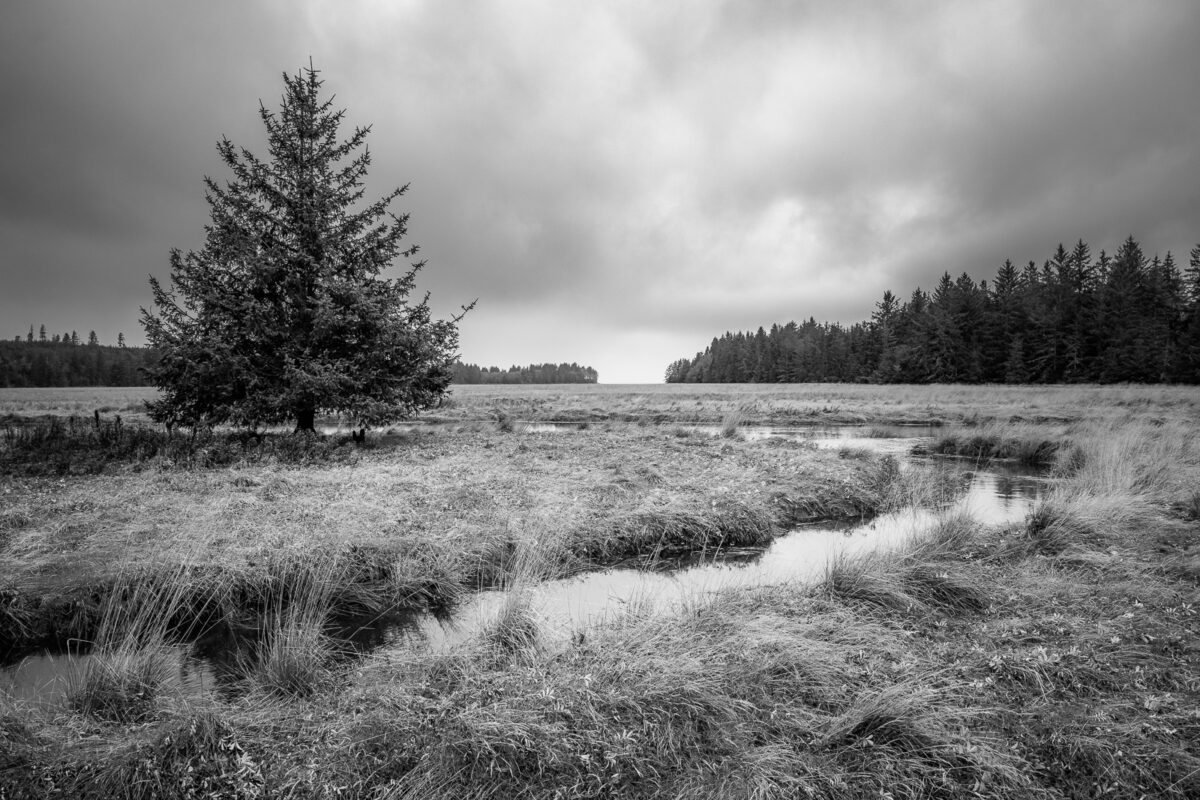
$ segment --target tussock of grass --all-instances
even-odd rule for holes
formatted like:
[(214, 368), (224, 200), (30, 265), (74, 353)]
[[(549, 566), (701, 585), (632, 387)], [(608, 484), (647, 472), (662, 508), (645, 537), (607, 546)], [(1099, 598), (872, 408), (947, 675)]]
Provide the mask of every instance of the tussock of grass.
[(918, 468), (902, 469), (894, 456), (888, 455), (859, 462), (853, 479), (820, 488), (805, 495), (793, 495), (788, 492), (777, 492), (773, 499), (777, 509), (777, 523), (784, 527), (835, 519), (860, 519), (909, 507), (939, 507), (953, 500), (964, 488), (961, 475), (939, 468)]
[(729, 439), (735, 439), (740, 437), (740, 428), (745, 423), (746, 415), (745, 410), (739, 409), (726, 413), (721, 422), (719, 434), (722, 438)]
[(922, 447), (919, 451), (930, 454), (956, 456), (982, 462), (993, 459), (1011, 460), (1030, 466), (1050, 466), (1060, 459), (1060, 453), (1068, 446), (1059, 437), (1040, 426), (1004, 424), (992, 422), (976, 427), (945, 431), (930, 444)]
[(137, 722), (153, 717), (157, 710), (158, 699), (172, 672), (173, 659), (168, 646), (168, 636), (187, 598), (186, 584), (181, 569), (160, 574), (145, 575), (133, 572), (121, 578), (103, 602), (101, 620), (86, 668), (78, 684), (68, 688), (67, 696), (68, 706), (81, 713), (121, 722)]
[(115, 649), (109, 648), (93, 653), (89, 659), (81, 683), (68, 691), (67, 700), (69, 707), (78, 712), (117, 722), (142, 722), (156, 715), (159, 697), (172, 672), (173, 664), (170, 652), (162, 645), (149, 645), (142, 643), (129, 643)]
[(352, 585), (345, 561), (334, 558), (311, 560), (295, 555), (286, 555), (272, 561), (271, 569), (277, 582), (262, 616), (263, 629), (259, 640), (250, 652), (243, 655), (241, 668), (250, 686), (264, 693), (287, 697), (308, 697), (329, 686), (332, 680), (330, 664), (334, 650), (324, 628), (333, 608), (335, 598), (344, 586)]
[(288, 611), (282, 619), (272, 623), (251, 655), (243, 658), (242, 669), (250, 686), (266, 694), (284, 697), (310, 697), (322, 690), (329, 688), (333, 681), (331, 665), (333, 650), (329, 637), (323, 632), (325, 618), (301, 612)]
[(902, 585), (908, 594), (924, 606), (957, 614), (977, 614), (986, 610), (990, 601), (989, 594), (979, 585), (977, 576), (958, 573), (941, 565), (918, 563), (906, 566), (901, 574)]
[(969, 511), (956, 513), (948, 513), (940, 515), (934, 525), (910, 545), (909, 551), (912, 556), (925, 559), (951, 559), (967, 557), (972, 553), (977, 543), (978, 532), (980, 527)]
[(1146, 504), (1140, 498), (1126, 494), (1118, 495), (1098, 495), (1075, 488), (1069, 491), (1053, 492), (1035, 506), (1018, 536), (1007, 541), (1006, 554), (1022, 557), (1033, 555), (1056, 556), (1103, 549), (1123, 533), (1123, 527), (1147, 513)]
[(481, 634), (482, 643), (502, 657), (506, 657), (531, 652), (537, 647), (539, 636), (539, 625), (532, 609), (532, 603), (527, 589), (514, 588), (506, 592), (505, 597), (495, 615), (485, 626)]
[(909, 611), (920, 605), (917, 599), (907, 592), (898, 576), (876, 568), (873, 559), (855, 558), (841, 558), (829, 564), (823, 581), (819, 586), (819, 590), (840, 601), (869, 605), (891, 610)]
[(838, 558), (827, 565), (824, 579), (815, 588), (816, 594), (844, 602), (912, 615), (935, 611), (956, 616), (984, 613), (990, 603), (990, 595), (975, 571), (950, 560), (961, 556), (963, 547), (971, 538), (969, 518), (957, 515), (935, 524), (931, 538), (921, 537), (904, 550), (889, 554)]
[(263, 797), (265, 788), (260, 766), (244, 747), (240, 735), (226, 718), (216, 712), (202, 710), (186, 714), (164, 726), (150, 739), (117, 746), (103, 757), (78, 763), (78, 772), (62, 776), (62, 794), (81, 800), (120, 798), (124, 800), (151, 800), (155, 798), (229, 798), (240, 800)]
[(771, 515), (763, 508), (730, 501), (705, 510), (670, 509), (640, 511), (613, 519), (604, 535), (585, 534), (575, 549), (587, 558), (602, 561), (637, 555), (659, 555), (666, 556), (738, 546), (761, 544), (770, 540), (776, 532)]

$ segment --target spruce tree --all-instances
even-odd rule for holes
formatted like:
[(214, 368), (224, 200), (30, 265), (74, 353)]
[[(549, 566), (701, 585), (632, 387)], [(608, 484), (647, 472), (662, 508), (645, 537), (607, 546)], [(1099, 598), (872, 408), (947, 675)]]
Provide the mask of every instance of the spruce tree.
[(367, 426), (407, 417), (438, 402), (447, 391), (457, 350), (457, 318), (433, 320), (426, 295), (419, 303), (410, 299), (422, 261), (413, 262), (399, 279), (379, 276), (396, 258), (413, 259), (418, 248), (402, 246), (409, 216), (388, 210), (407, 185), (367, 205), (360, 204), (370, 155), (364, 144), (370, 128), (358, 128), (344, 141), (338, 137), (344, 114), (320, 97), (321, 80), (312, 65), (295, 76), (284, 75), (284, 93), (278, 114), (260, 104), (259, 114), (266, 129), (269, 158), (264, 160), (222, 138), (217, 153), (234, 176), (224, 186), (205, 178), (211, 218), (201, 250), (171, 253), (171, 290), (151, 276), (155, 311), (141, 310), (149, 344), (161, 357), (147, 372), (162, 396), (148, 407), (153, 418), (170, 424), (203, 425), (226, 423), (251, 427), (294, 420), (296, 431), (312, 431), (317, 413), (335, 413)]

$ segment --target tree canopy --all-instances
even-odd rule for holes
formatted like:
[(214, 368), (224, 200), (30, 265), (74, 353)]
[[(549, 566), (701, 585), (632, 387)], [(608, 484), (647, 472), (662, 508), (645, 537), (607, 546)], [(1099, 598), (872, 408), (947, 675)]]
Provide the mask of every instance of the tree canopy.
[(216, 150), (233, 177), (224, 185), (205, 177), (211, 218), (201, 250), (170, 253), (170, 290), (151, 276), (155, 310), (141, 310), (149, 344), (161, 357), (147, 372), (162, 396), (148, 407), (152, 418), (169, 424), (206, 425), (225, 423), (251, 427), (294, 421), (297, 430), (312, 430), (316, 413), (335, 413), (367, 425), (403, 418), (436, 404), (448, 389), (457, 352), (459, 315), (449, 320), (433, 320), (426, 294), (418, 303), (410, 299), (422, 261), (413, 261), (398, 279), (380, 276), (396, 259), (412, 260), (419, 248), (403, 245), (409, 215), (390, 212), (391, 203), (406, 193), (407, 185), (365, 205), (363, 183), (371, 158), (365, 143), (369, 128), (358, 127), (344, 141), (338, 134), (345, 113), (320, 97), (321, 80), (312, 65), (294, 76), (283, 74), (285, 88), (278, 114), (259, 104), (270, 154), (264, 161), (223, 137)]
[(1103, 251), (1096, 257), (1082, 240), (1069, 250), (1060, 244), (1049, 260), (1020, 268), (1006, 260), (991, 282), (944, 273), (932, 293), (916, 288), (906, 302), (886, 290), (869, 320), (845, 326), (836, 323), (790, 322), (751, 332), (725, 333), (693, 358), (680, 358), (666, 367), (666, 382), (842, 382), (968, 383), (1153, 382), (1200, 383), (1200, 245), (1191, 251), (1190, 266), (1182, 272), (1171, 254), (1147, 257), (1138, 241), (1129, 236), (1112, 257)]

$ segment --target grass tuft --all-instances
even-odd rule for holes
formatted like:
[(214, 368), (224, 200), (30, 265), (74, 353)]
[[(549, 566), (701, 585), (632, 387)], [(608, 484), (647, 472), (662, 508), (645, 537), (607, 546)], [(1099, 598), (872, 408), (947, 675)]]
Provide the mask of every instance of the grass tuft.
[(174, 665), (171, 652), (164, 646), (130, 642), (122, 647), (101, 649), (89, 655), (81, 683), (68, 689), (67, 700), (68, 706), (77, 712), (107, 720), (126, 723), (147, 721), (155, 716), (161, 691), (169, 679)]
[(906, 566), (901, 574), (902, 585), (909, 595), (925, 606), (959, 614), (976, 614), (987, 610), (990, 603), (989, 595), (980, 585), (974, 576), (954, 573), (940, 566), (920, 563)]
[(67, 690), (67, 704), (76, 712), (118, 722), (139, 722), (153, 717), (157, 710), (157, 702), (172, 673), (174, 658), (168, 644), (169, 636), (176, 633), (172, 628), (188, 598), (184, 568), (153, 569), (131, 571), (117, 580), (112, 592), (103, 600), (99, 628), (81, 678)]
[(882, 569), (878, 560), (870, 557), (862, 558), (839, 557), (827, 565), (823, 581), (817, 586), (817, 591), (839, 601), (868, 605), (890, 610), (907, 611), (918, 605), (918, 600), (906, 591), (898, 575)]
[(731, 439), (737, 439), (741, 437), (740, 429), (746, 421), (746, 413), (740, 409), (728, 411), (722, 419), (719, 431), (720, 438)]
[(539, 637), (539, 624), (534, 614), (532, 599), (528, 590), (515, 588), (507, 591), (503, 600), (496, 614), (483, 629), (481, 638), (485, 645), (501, 656), (511, 656), (530, 652), (536, 649)]
[(115, 798), (126, 800), (149, 800), (168, 797), (195, 800), (220, 797), (235, 800), (250, 800), (264, 796), (265, 783), (260, 764), (245, 748), (241, 737), (228, 720), (216, 711), (202, 710), (188, 714), (166, 726), (150, 739), (114, 748), (102, 758), (75, 763), (64, 777), (64, 795), (83, 800)]

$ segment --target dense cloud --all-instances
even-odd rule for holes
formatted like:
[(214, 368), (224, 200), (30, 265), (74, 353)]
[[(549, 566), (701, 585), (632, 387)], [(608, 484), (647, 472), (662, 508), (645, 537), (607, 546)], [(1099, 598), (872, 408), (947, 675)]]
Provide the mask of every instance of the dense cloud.
[(603, 380), (658, 380), (667, 362), (702, 348), (715, 333), (795, 318), (862, 320), (887, 287), (903, 294), (949, 270), (988, 278), (1005, 258), (1043, 260), (1061, 239), (1112, 249), (1131, 233), (1149, 248), (1185, 254), (1200, 237), (1200, 95), (1190, 87), (1200, 69), (1200, 10), (1190, 3), (942, 3), (938, 4), (671, 2), (353, 3), (53, 3), (19, 0), (9, 4), (0, 43), (4, 116), (0, 118), (1, 335), (12, 336), (44, 321), (51, 331), (95, 328), (104, 340), (139, 336), (136, 308), (149, 302), (146, 274), (166, 275), (168, 248), (199, 246), (206, 215), (201, 178), (225, 178), (213, 147), (223, 134), (259, 153), (264, 149), (257, 104), (277, 105), (283, 71), (295, 72), (312, 57), (352, 124), (372, 124), (370, 195), (410, 182), (411, 238), (430, 262), (421, 280), (443, 315), (478, 296), (479, 308), (461, 326), (464, 358), (485, 364), (575, 360), (597, 366)]

